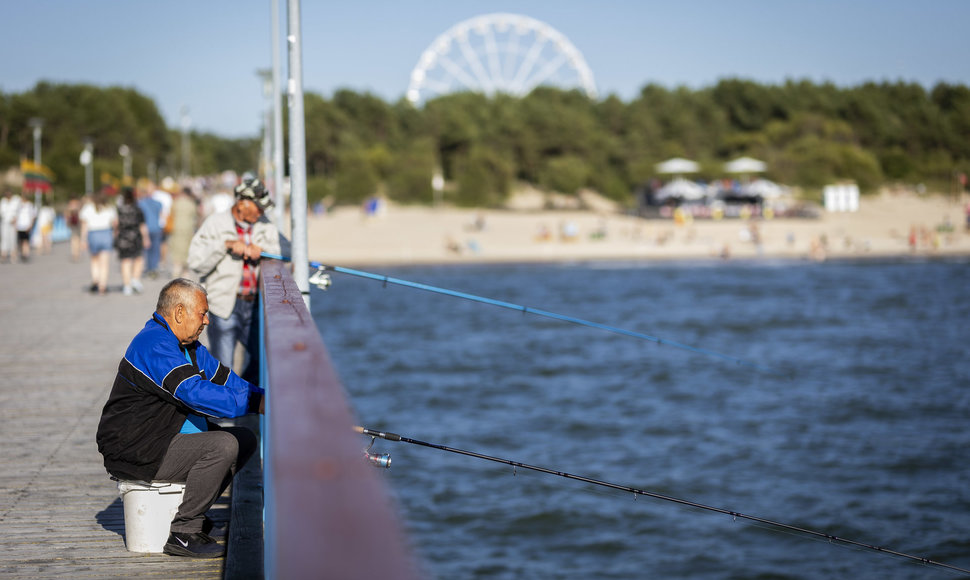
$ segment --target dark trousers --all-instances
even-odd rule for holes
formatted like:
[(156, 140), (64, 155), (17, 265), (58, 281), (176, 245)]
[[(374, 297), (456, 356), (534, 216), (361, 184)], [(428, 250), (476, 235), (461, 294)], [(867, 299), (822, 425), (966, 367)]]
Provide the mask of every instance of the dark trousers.
[(177, 434), (172, 441), (155, 477), (155, 481), (177, 482), (185, 484), (183, 500), (170, 527), (170, 532), (197, 533), (202, 531), (205, 513), (226, 489), (237, 471), (241, 468), (257, 448), (257, 438), (251, 430), (244, 427), (222, 427), (208, 432), (189, 434)]

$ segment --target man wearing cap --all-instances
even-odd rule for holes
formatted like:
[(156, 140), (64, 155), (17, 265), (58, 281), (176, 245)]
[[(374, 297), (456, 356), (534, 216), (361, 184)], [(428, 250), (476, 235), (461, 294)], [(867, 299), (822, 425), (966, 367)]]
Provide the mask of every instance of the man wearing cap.
[(242, 377), (251, 382), (258, 382), (259, 375), (257, 347), (258, 343), (258, 324), (252, 324), (257, 311), (259, 260), (262, 252), (280, 253), (279, 231), (264, 215), (265, 210), (273, 205), (267, 190), (258, 179), (247, 179), (234, 189), (235, 202), (229, 210), (209, 215), (191, 240), (187, 264), (199, 277), (208, 294), (210, 321), (208, 335), (209, 349), (216, 359), (231, 363), (236, 343), (240, 341), (244, 345), (247, 355)]

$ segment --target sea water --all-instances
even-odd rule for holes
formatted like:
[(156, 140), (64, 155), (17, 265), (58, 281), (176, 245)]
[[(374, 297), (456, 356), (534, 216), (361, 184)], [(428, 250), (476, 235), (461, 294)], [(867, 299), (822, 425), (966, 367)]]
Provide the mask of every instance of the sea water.
[[(740, 358), (775, 372), (640, 339), (419, 290), (336, 274), (330, 291), (312, 293), (313, 314), (361, 424), (413, 438), (601, 480), (792, 525), (967, 568), (970, 563), (970, 267), (966, 260), (911, 261), (785, 262), (598, 263), (384, 268), (379, 273), (584, 319)], [(383, 473), (396, 500), (410, 540), (428, 576), (440, 578), (952, 578), (952, 573), (877, 552), (779, 530), (726, 515), (419, 446), (379, 441), (377, 451), (391, 453), (394, 467)]]

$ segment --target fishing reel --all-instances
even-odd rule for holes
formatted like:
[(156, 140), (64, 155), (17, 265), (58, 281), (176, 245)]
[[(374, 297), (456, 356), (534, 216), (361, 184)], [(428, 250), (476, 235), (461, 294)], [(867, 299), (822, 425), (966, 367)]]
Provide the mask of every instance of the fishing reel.
[(370, 452), (372, 447), (376, 441), (376, 437), (372, 437), (370, 443), (364, 451), (365, 459), (375, 467), (389, 469), (391, 465), (391, 456), (387, 453), (383, 453), (379, 454)]
[(330, 276), (323, 267), (319, 267), (313, 274), (309, 276), (308, 281), (311, 284), (316, 286), (321, 290), (326, 291), (332, 284), (332, 280)]

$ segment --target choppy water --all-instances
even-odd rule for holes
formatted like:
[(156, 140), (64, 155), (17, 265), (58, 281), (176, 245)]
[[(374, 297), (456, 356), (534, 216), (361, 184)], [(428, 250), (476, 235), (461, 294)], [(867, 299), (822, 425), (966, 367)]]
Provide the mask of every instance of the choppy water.
[[(582, 475), (812, 529), (970, 568), (970, 262), (936, 262), (591, 264), (380, 269), (381, 273), (604, 323), (790, 370), (792, 378), (781, 378), (708, 357), (618, 335), (430, 293), (337, 274), (331, 291), (313, 294), (313, 311), (334, 362), (364, 425), (414, 438)], [(771, 530), (725, 516), (554, 477), (410, 444), (381, 442), (377, 445), (394, 458), (387, 480), (397, 497), (411, 538), (429, 574), (439, 578), (949, 578), (952, 573), (889, 556)]]

